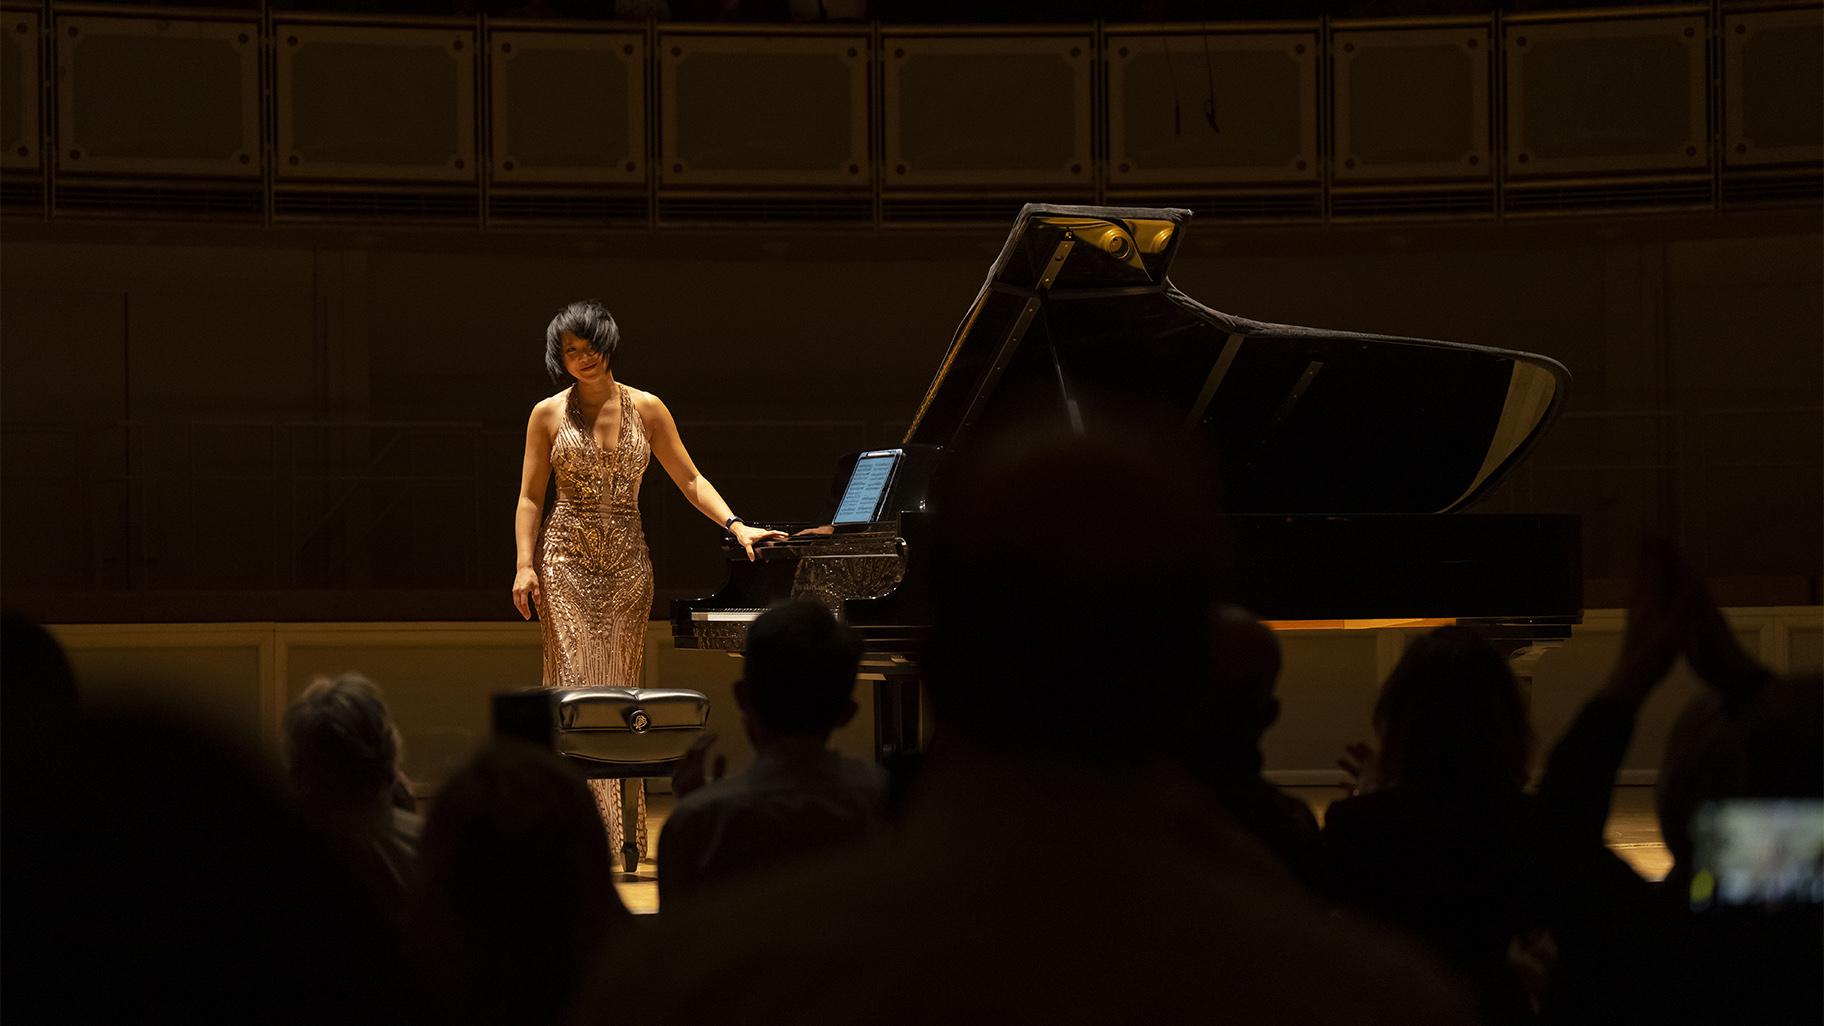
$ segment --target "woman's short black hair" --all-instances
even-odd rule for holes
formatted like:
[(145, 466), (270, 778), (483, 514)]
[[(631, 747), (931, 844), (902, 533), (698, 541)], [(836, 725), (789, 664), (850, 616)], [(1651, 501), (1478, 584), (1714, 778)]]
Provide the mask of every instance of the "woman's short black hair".
[(545, 364), (553, 381), (562, 381), (567, 375), (563, 358), (563, 336), (568, 333), (587, 343), (594, 351), (602, 356), (611, 372), (620, 337), (618, 326), (605, 305), (597, 300), (583, 300), (566, 305), (550, 322), (545, 335)]

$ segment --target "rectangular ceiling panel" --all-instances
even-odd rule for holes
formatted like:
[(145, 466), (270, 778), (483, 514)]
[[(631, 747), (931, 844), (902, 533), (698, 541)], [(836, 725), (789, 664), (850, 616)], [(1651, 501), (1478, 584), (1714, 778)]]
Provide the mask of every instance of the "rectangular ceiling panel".
[(866, 188), (872, 180), (869, 156), (868, 41), (862, 34), (793, 36), (668, 34), (660, 37), (660, 184), (671, 186), (806, 186)]
[(1620, 17), (1554, 22), (1511, 21), (1504, 26), (1507, 89), (1506, 170), (1512, 176), (1701, 170), (1709, 166), (1705, 16)]
[(1093, 181), (1091, 130), (1091, 36), (1086, 32), (1051, 35), (989, 36), (892, 34), (883, 37), (885, 165), (882, 178), (887, 189), (971, 185), (1002, 187), (1064, 185), (1088, 188)]
[(492, 31), (489, 36), (492, 177), (496, 183), (604, 183), (637, 184), (645, 180), (645, 36), (631, 33)]
[(1109, 185), (1268, 183), (1316, 182), (1319, 176), (1317, 134), (1317, 33), (1310, 31), (1276, 33), (1221, 32), (1189, 34), (1110, 35), (1107, 43), (1110, 141)]
[(55, 19), (58, 167), (61, 172), (258, 178), (261, 174), (258, 22), (251, 20), (207, 20), (62, 16)]
[(1359, 28), (1339, 29), (1332, 36), (1334, 115), (1333, 176), (1339, 181), (1489, 179), (1492, 175), (1490, 124), (1490, 30), (1485, 23), (1459, 27), (1385, 30)]
[(40, 58), (40, 19), (37, 13), (6, 10), (0, 20), (0, 167), (36, 169), (42, 165), (40, 108), (43, 94)]
[(1818, 162), (1824, 159), (1824, 20), (1815, 6), (1806, 9), (1735, 14), (1725, 17), (1723, 37), (1725, 162), (1733, 166)]
[(467, 26), (412, 28), (280, 22), (275, 27), (278, 140), (275, 173), (284, 180), (334, 179), (448, 182), (474, 181), (476, 168), (475, 31)]

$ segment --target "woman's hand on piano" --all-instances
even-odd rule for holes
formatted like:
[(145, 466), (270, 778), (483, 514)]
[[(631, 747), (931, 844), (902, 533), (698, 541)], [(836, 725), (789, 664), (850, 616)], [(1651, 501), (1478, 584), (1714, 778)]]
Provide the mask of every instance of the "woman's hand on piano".
[(528, 567), (517, 569), (512, 591), (514, 604), (524, 619), (530, 619), (535, 605), (542, 602), (540, 585), (535, 571)]
[(750, 562), (756, 560), (755, 545), (763, 542), (775, 540), (786, 540), (789, 536), (781, 531), (752, 527), (743, 522), (737, 522), (732, 526), (731, 533), (738, 544), (742, 545)]

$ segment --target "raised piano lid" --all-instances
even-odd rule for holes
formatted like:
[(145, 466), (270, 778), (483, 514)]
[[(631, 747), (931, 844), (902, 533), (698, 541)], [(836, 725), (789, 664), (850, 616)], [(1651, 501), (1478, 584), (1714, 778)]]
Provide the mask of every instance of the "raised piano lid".
[(999, 426), (1070, 430), (1104, 416), (1131, 418), (1136, 397), (1157, 413), (1207, 435), (1222, 460), (1224, 502), (1229, 512), (1302, 514), (1433, 513), (1460, 509), (1488, 493), (1537, 441), (1562, 406), (1570, 378), (1564, 366), (1544, 356), (1465, 344), (1265, 323), (1213, 310), (1175, 289), (1166, 274), (1192, 214), (1182, 209), (1028, 205), (1021, 214), (945, 355), (905, 438), (906, 443), (952, 447)]

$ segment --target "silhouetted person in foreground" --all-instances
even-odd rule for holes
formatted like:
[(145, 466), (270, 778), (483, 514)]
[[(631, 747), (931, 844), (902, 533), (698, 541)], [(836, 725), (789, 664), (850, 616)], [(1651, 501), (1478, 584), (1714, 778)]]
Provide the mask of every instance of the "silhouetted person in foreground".
[(339, 840), (348, 859), (370, 883), (378, 898), (393, 915), (401, 913), (416, 860), (416, 845), (423, 825), (417, 814), (395, 806), (395, 792), (400, 776), (401, 738), (376, 684), (360, 674), (347, 673), (334, 677), (317, 677), (287, 711), (284, 723), (285, 752), (290, 783), (302, 807)]
[(1191, 769), (1221, 809), (1273, 854), (1300, 882), (1313, 889), (1322, 885), (1323, 866), (1320, 829), (1307, 804), (1262, 778), (1261, 739), (1279, 718), (1281, 708), (1275, 690), (1281, 667), (1280, 647), (1272, 631), (1245, 610), (1223, 605), (1212, 612), (1212, 662), (1209, 689), (1191, 720), (1193, 735), (1188, 746)]
[(0, 909), (0, 971), (2, 1012), (27, 1007), (18, 995), (58, 996), (33, 974), (46, 963), (43, 931), (66, 914), (64, 895), (46, 892), (47, 876), (61, 873), (70, 804), (84, 800), (71, 777), (77, 769), (75, 740), (81, 727), (76, 684), (66, 655), (47, 630), (19, 614), (8, 612), (0, 617), (0, 817)]
[(593, 952), (628, 916), (612, 884), (615, 867), (591, 792), (575, 771), (550, 752), (508, 740), (486, 748), (446, 783), (433, 804), (422, 836), (418, 875), (408, 908), (408, 935), (423, 1022), (441, 1024), (518, 1024), (534, 1026), (564, 1022), (585, 963)]
[(1510, 955), (1552, 926), (1558, 898), (1557, 852), (1561, 846), (1554, 826), (1533, 798), (1525, 793), (1531, 737), (1523, 695), (1505, 659), (1473, 627), (1444, 627), (1412, 641), (1383, 685), (1373, 715), (1379, 745), (1374, 776), (1361, 795), (1334, 803), (1326, 814), (1324, 837), (1332, 895), (1339, 903), (1422, 937), (1471, 982), (1492, 1022), (1524, 1021), (1532, 1015), (1536, 998), (1510, 964)]
[(63, 778), (74, 769), (80, 712), (76, 681), (64, 651), (45, 628), (14, 612), (0, 614), (0, 796), (9, 829), (0, 832), (4, 854), (0, 859), (9, 883), (36, 857), (33, 823), (68, 795)]
[(1024, 438), (998, 444), (933, 487), (936, 620), (927, 663), (938, 738), (901, 820), (873, 843), (744, 880), (659, 921), (645, 936), (603, 958), (581, 1021), (593, 1023), (1252, 1022), (1459, 1022), (1463, 1010), (1433, 981), (1431, 965), (1396, 941), (1328, 919), (1248, 837), (1234, 833), (1232, 849), (1216, 857), (1183, 844), (1179, 824), (1208, 810), (1192, 781), (1166, 765), (1181, 754), (1183, 719), (1207, 684), (1212, 578), (1199, 547), (1178, 544), (1210, 515), (1191, 460), (1153, 440)]
[[(1647, 548), (1620, 659), (1606, 688), (1588, 702), (1554, 753), (1553, 768), (1566, 767), (1559, 777), (1612, 778), (1630, 741), (1640, 708), (1680, 655), (1707, 688), (1685, 707), (1669, 736), (1656, 788), (1659, 825), (1674, 864), (1658, 890), (1655, 915), (1638, 917), (1656, 942), (1647, 951), (1657, 962), (1635, 975), (1650, 981), (1644, 997), (1620, 980), (1595, 981), (1588, 989), (1601, 997), (1589, 1004), (1599, 1012), (1627, 1006), (1690, 1021), (1815, 1022), (1824, 1003), (1824, 908), (1813, 894), (1726, 896), (1698, 841), (1703, 824), (1713, 827), (1709, 842), (1764, 843), (1782, 828), (1776, 817), (1760, 823), (1751, 818), (1774, 802), (1809, 803), (1785, 806), (1817, 827), (1824, 795), (1824, 685), (1815, 674), (1781, 679), (1744, 649), (1697, 577), (1667, 543)], [(1824, 870), (1815, 848), (1798, 861), (1812, 876)], [(1545, 788), (1562, 795), (1574, 790), (1549, 770)], [(1592, 804), (1585, 819), (1607, 812), (1592, 806), (1598, 787), (1583, 787)]]
[[(1817, 881), (1824, 875), (1824, 853), (1818, 842), (1824, 754), (1824, 682), (1816, 675), (1782, 679), (1766, 673), (1757, 684), (1744, 677), (1729, 682), (1749, 689), (1720, 691), (1696, 700), (1676, 725), (1660, 780), (1660, 823), (1675, 863), (1663, 886), (1665, 902), (1682, 917), (1679, 959), (1664, 968), (1663, 985), (1687, 1014), (1701, 1015), (1711, 1022), (1816, 1023), (1824, 1004), (1824, 910)], [(1762, 864), (1751, 868), (1739, 854), (1734, 869), (1750, 879), (1736, 881), (1722, 863), (1731, 849), (1761, 853)]]
[(160, 712), (87, 710), (81, 721), (82, 756), (53, 786), (61, 793), (56, 815), (28, 839), (41, 856), (35, 875), (19, 880), (8, 866), (6, 1011), (23, 1021), (142, 1022), (398, 1023), (401, 1012), (397, 936), (365, 888), (347, 871), (329, 840), (294, 809), (279, 782), (258, 758)]
[(1660, 829), (1675, 863), (1663, 883), (1653, 887), (1629, 873), (1623, 882), (1606, 873), (1601, 886), (1584, 891), (1583, 944), (1567, 943), (1547, 1011), (1556, 1022), (1607, 1022), (1624, 1016), (1646, 1020), (1702, 1022), (1815, 1022), (1824, 996), (1824, 907), (1813, 900), (1726, 902), (1694, 900), (1706, 892), (1692, 827), (1743, 801), (1807, 800), (1814, 825), (1824, 812), (1816, 803), (1824, 789), (1824, 692), (1816, 676), (1780, 680), (1743, 648), (1697, 577), (1668, 542), (1654, 541), (1644, 548), (1620, 655), (1602, 688), (1589, 699), (1554, 748), (1539, 788), (1540, 800), (1583, 839), (1599, 843), (1615, 781), (1642, 709), (1681, 655), (1707, 689), (1688, 704), (1669, 737), (1656, 790)]
[(747, 638), (743, 677), (733, 685), (745, 728), (757, 754), (753, 766), (737, 776), (702, 784), (701, 762), (708, 745), (693, 748), (693, 766), (673, 778), (682, 798), (666, 821), (660, 841), (659, 878), (662, 905), (686, 897), (702, 885), (861, 837), (879, 825), (886, 777), (875, 764), (846, 758), (828, 748), (831, 732), (850, 721), (857, 711), (853, 695), (862, 647), (859, 637), (821, 606), (800, 599), (771, 609), (753, 623)]
[(75, 678), (63, 650), (46, 629), (21, 615), (10, 611), (0, 615), (0, 732), (0, 755), (9, 771), (16, 766), (23, 770), (37, 760), (58, 756), (70, 743), (79, 707)]

